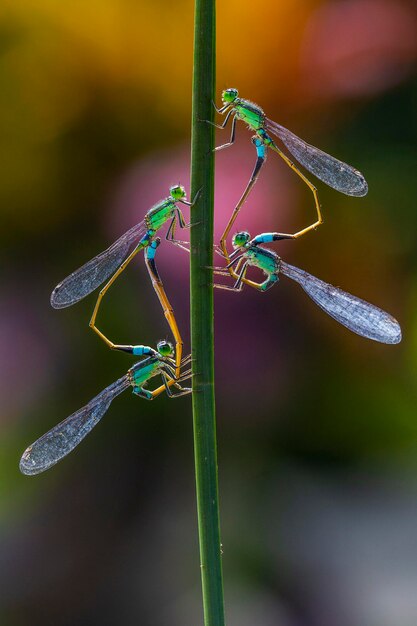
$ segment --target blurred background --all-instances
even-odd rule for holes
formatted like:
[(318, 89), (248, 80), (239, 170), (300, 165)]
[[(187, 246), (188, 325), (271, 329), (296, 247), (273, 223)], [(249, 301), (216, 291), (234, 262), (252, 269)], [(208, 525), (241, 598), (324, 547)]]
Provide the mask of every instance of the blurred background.
[[(312, 143), (362, 170), (369, 183), (369, 195), (362, 199), (348, 198), (318, 183), (325, 223), (315, 234), (276, 247), (284, 259), (387, 310), (401, 322), (404, 341), (398, 346), (382, 346), (353, 335), (316, 308), (299, 287), (284, 278), (270, 293), (216, 293), (216, 352), (219, 470), (226, 607), (228, 626), (414, 626), (417, 622), (417, 242), (417, 9), (413, 0), (259, 1), (253, 4), (227, 0), (219, 2), (217, 102), (223, 88), (233, 87), (262, 106), (268, 116)], [(111, 0), (63, 3), (52, 0), (6, 0), (0, 7), (0, 183), (1, 237), (0, 380), (1, 395), (0, 478), (0, 623), (6, 626), (199, 625), (202, 619), (194, 487), (192, 427), (189, 397), (148, 403), (127, 393), (115, 400), (103, 421), (74, 453), (48, 473), (30, 479), (19, 474), (17, 461), (26, 446), (126, 372), (133, 362), (126, 354), (113, 354), (87, 329), (95, 295), (70, 309), (55, 312), (49, 305), (50, 290), (63, 278), (133, 226), (179, 180), (188, 190), (193, 2)], [(310, 192), (273, 152), (236, 226), (255, 234), (268, 230), (295, 231), (316, 219)], [(104, 302), (98, 323), (115, 342), (153, 344), (170, 334), (139, 256)], [(240, 123), (235, 147), (217, 154), (216, 231), (219, 236), (252, 171), (254, 154), (248, 131)], [(159, 268), (188, 348), (188, 257), (182, 251), (164, 243), (159, 251)], [(228, 135), (219, 131), (216, 143), (223, 143)]]

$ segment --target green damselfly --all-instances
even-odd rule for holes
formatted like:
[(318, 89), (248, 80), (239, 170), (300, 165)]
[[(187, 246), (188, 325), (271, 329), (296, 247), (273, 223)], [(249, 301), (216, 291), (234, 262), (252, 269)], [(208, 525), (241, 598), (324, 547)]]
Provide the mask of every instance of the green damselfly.
[[(47, 470), (70, 453), (98, 423), (107, 411), (114, 398), (126, 390), (131, 386), (135, 395), (151, 401), (163, 391), (167, 392), (168, 397), (173, 398), (191, 393), (191, 389), (182, 387), (179, 382), (191, 377), (191, 371), (186, 371), (180, 377), (176, 375), (176, 364), (174, 356), (174, 347), (168, 342), (162, 341), (157, 344), (156, 350), (151, 347), (142, 345), (132, 346), (116, 346), (120, 350), (144, 358), (132, 366), (125, 375), (104, 389), (86, 405), (68, 417), (37, 440), (24, 451), (20, 463), (20, 469), (23, 474), (30, 475), (35, 475)], [(154, 391), (147, 389), (148, 381), (159, 374), (164, 384)], [(188, 364), (191, 359), (189, 355), (180, 362), (182, 366)], [(178, 393), (173, 393), (171, 386), (178, 388)]]
[(111, 276), (109, 280), (100, 292), (89, 324), (97, 334), (112, 348), (112, 343), (95, 327), (95, 321), (103, 298), (110, 287), (140, 250), (149, 247), (158, 231), (166, 222), (171, 221), (166, 235), (166, 239), (182, 247), (184, 242), (175, 239), (175, 233), (177, 222), (181, 228), (186, 228), (190, 225), (186, 223), (181, 210), (176, 204), (180, 203), (192, 207), (198, 199), (199, 192), (192, 202), (187, 201), (184, 187), (180, 185), (170, 187), (170, 195), (153, 206), (146, 214), (144, 220), (137, 224), (125, 233), (107, 249), (76, 270), (56, 286), (51, 295), (51, 305), (57, 309), (68, 307), (76, 303), (91, 293)]
[[(337, 321), (358, 335), (386, 344), (398, 344), (401, 340), (401, 328), (396, 319), (379, 308), (363, 300), (329, 284), (294, 266), (287, 264), (273, 251), (262, 246), (261, 244), (288, 239), (294, 239), (293, 235), (274, 232), (270, 233), (262, 233), (252, 239), (247, 231), (240, 231), (233, 238), (234, 252), (230, 253), (228, 267), (236, 281), (233, 286), (223, 285), (215, 285), (216, 287), (235, 291), (241, 291), (244, 285), (246, 273), (249, 266), (257, 267), (266, 275), (266, 279), (259, 283), (247, 280), (246, 282), (260, 291), (266, 291), (279, 281), (279, 274), (283, 275), (298, 283), (312, 300), (323, 310)], [(217, 274), (229, 276), (229, 272), (224, 268), (214, 268)]]
[(254, 169), (250, 179), (221, 237), (220, 245), (224, 258), (228, 259), (226, 240), (241, 208), (257, 179), (266, 160), (268, 147), (274, 150), (301, 179), (309, 188), (313, 194), (317, 216), (317, 221), (293, 235), (297, 238), (318, 227), (323, 221), (320, 203), (316, 187), (308, 179), (279, 147), (272, 136), (276, 137), (302, 166), (323, 182), (334, 189), (350, 196), (362, 197), (368, 192), (368, 186), (364, 177), (357, 169), (312, 146), (282, 126), (267, 118), (261, 107), (250, 101), (239, 97), (238, 89), (230, 88), (222, 92), (223, 107), (218, 108), (214, 105), (218, 113), (226, 116), (222, 124), (214, 124), (217, 128), (224, 129), (231, 118), (232, 120), (231, 135), (228, 142), (217, 147), (217, 151), (233, 145), (235, 138), (236, 125), (238, 120), (242, 120), (256, 134), (252, 139), (256, 149), (257, 157)]

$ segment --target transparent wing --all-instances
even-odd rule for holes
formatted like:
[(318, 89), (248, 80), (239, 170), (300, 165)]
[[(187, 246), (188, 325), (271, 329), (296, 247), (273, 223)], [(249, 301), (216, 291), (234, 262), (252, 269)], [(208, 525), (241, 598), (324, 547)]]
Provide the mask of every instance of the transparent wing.
[(285, 128), (267, 118), (267, 130), (279, 138), (296, 160), (323, 182), (335, 189), (347, 195), (360, 197), (366, 195), (368, 191), (368, 185), (363, 175), (356, 169), (307, 143)]
[(20, 461), (20, 469), (23, 474), (34, 475), (42, 472), (50, 468), (73, 450), (96, 425), (108, 409), (113, 399), (129, 387), (130, 383), (127, 374), (102, 391), (85, 406), (65, 419), (41, 437), (25, 450)]
[(390, 315), (379, 308), (316, 278), (304, 271), (281, 261), (280, 272), (298, 283), (316, 304), (337, 321), (352, 331), (364, 337), (386, 344), (395, 344), (401, 342), (401, 329), (397, 321)]
[(74, 304), (92, 292), (115, 272), (124, 260), (134, 248), (137, 244), (141, 237), (146, 231), (146, 226), (143, 221), (133, 227), (123, 235), (107, 249), (92, 259), (67, 277), (55, 287), (51, 295), (50, 301), (53, 308), (58, 309), (67, 307)]

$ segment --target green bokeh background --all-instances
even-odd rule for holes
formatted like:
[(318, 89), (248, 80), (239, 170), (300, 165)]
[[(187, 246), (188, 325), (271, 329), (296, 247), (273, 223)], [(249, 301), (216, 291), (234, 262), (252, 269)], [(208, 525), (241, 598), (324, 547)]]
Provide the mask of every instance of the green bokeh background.
[[(326, 224), (311, 237), (279, 248), (285, 259), (390, 311), (403, 325), (403, 343), (384, 347), (354, 336), (316, 309), (297, 287), (284, 280), (271, 293), (216, 294), (216, 340), (219, 468), (227, 624), (290, 626), (414, 626), (417, 622), (417, 460), (417, 242), (417, 70), (417, 14), (414, 2), (385, 0), (227, 2), (218, 7), (218, 90), (232, 86), (263, 106), (268, 116), (364, 172), (371, 188), (366, 199), (350, 199), (318, 184)], [(35, 478), (22, 477), (18, 470), (19, 455), (30, 442), (85, 403), (132, 364), (127, 355), (110, 353), (87, 328), (94, 296), (63, 312), (50, 309), (49, 292), (59, 280), (105, 247), (132, 224), (180, 178), (188, 188), (193, 3), (187, 2), (113, 0), (64, 3), (53, 0), (15, 0), (0, 7), (0, 196), (1, 226), (0, 391), (2, 400), (0, 450), (0, 622), (6, 626), (47, 625), (191, 625), (202, 624), (193, 468), (192, 428), (189, 398), (148, 403), (124, 393), (80, 448), (52, 471)], [(292, 231), (312, 219), (312, 197), (272, 154), (252, 198), (246, 203), (238, 226), (256, 233), (268, 230)], [(140, 259), (107, 299), (101, 323), (115, 340), (153, 345), (168, 332)], [(248, 132), (241, 126), (235, 148), (218, 155), (216, 230), (220, 232), (250, 173), (253, 159)], [(160, 269), (188, 345), (187, 259), (177, 249), (161, 251)]]

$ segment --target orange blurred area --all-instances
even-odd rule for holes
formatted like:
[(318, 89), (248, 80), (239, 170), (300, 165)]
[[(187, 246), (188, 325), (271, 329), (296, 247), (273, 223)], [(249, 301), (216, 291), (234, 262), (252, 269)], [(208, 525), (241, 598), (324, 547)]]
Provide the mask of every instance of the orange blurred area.
[[(262, 106), (268, 116), (314, 145), (362, 170), (370, 186), (366, 198), (345, 197), (316, 180), (325, 223), (302, 240), (275, 245), (282, 259), (391, 312), (401, 323), (404, 341), (398, 346), (381, 346), (351, 334), (315, 306), (298, 286), (283, 277), (270, 292), (216, 292), (216, 365), (219, 465), (226, 607), (229, 626), (304, 626), (413, 625), (417, 623), (416, 587), (417, 373), (417, 175), (417, 7), (413, 0), (223, 1), (217, 7), (217, 105), (228, 86)], [(0, 491), (0, 625), (202, 625), (194, 488), (192, 426), (189, 398), (147, 402), (127, 392), (113, 403), (104, 420), (77, 450), (54, 469), (32, 480), (19, 474), (18, 461), (26, 446), (126, 372), (133, 360), (125, 354), (111, 353), (88, 328), (94, 294), (68, 310), (56, 311), (49, 306), (50, 291), (64, 277), (104, 249), (134, 224), (179, 181), (189, 190), (193, 2), (111, 0), (64, 3), (53, 0), (5, 0), (0, 8), (0, 215), (1, 222), (0, 355)], [(294, 232), (316, 219), (311, 193), (273, 152), (239, 216), (235, 230)], [(154, 346), (159, 339), (172, 339), (140, 254), (105, 298), (99, 324), (114, 341)], [(236, 145), (216, 155), (216, 237), (217, 241), (252, 172), (255, 156), (248, 129), (238, 123)], [(188, 255), (163, 240), (158, 253), (158, 266), (189, 351)], [(228, 140), (230, 129), (216, 133), (217, 145)]]

